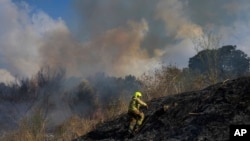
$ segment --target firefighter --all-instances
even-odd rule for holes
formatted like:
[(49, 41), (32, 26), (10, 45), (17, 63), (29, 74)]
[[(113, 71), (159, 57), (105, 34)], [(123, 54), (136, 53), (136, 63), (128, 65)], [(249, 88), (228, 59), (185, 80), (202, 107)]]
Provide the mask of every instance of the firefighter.
[(148, 105), (140, 99), (142, 97), (142, 93), (138, 91), (134, 93), (134, 95), (131, 100), (129, 104), (128, 111), (129, 120), (130, 120), (128, 132), (131, 134), (137, 131), (142, 123), (144, 119), (144, 113), (139, 110), (141, 105), (142, 106), (143, 106), (147, 108), (148, 110)]

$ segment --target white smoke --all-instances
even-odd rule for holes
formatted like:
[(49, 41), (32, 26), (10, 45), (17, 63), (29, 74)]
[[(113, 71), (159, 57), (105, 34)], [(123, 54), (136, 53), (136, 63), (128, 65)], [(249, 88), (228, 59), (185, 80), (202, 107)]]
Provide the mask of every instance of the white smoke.
[(150, 69), (155, 66), (156, 58), (149, 58), (146, 50), (141, 48), (141, 43), (149, 31), (148, 25), (146, 20), (137, 21), (129, 20), (126, 25), (113, 28), (104, 32), (103, 34), (93, 37), (87, 42), (80, 42), (73, 37), (62, 19), (53, 19), (42, 11), (32, 10), (27, 3), (21, 3), (22, 5), (14, 3), (9, 0), (5, 0), (0, 2), (1, 8), (0, 17), (4, 20), (0, 28), (0, 47), (1, 51), (0, 56), (1, 60), (0, 68), (4, 69), (9, 72), (9, 75), (21, 77), (30, 77), (36, 73), (39, 69), (45, 65), (47, 65), (58, 68), (65, 68), (68, 76), (85, 76), (90, 75), (96, 72), (104, 72), (110, 75), (118, 76), (122, 76), (130, 74), (139, 75), (143, 73), (146, 69)]
[(94, 73), (100, 72), (104, 72), (110, 75), (117, 76), (123, 76), (131, 74), (136, 75), (140, 75), (154, 63), (154, 59), (149, 59), (147, 51), (141, 48), (141, 43), (143, 40), (149, 29), (147, 23), (144, 19), (140, 22), (128, 21), (127, 26), (118, 27), (108, 30), (101, 35), (97, 36), (89, 41), (82, 43), (78, 42), (72, 38), (68, 32), (54, 32), (53, 37), (47, 39), (45, 43), (41, 49), (41, 53), (43, 57), (43, 61), (56, 68), (60, 67), (64, 67), (67, 69), (68, 75), (81, 76), (88, 76)]
[[(35, 74), (42, 66), (47, 65), (66, 68), (68, 75), (85, 76), (93, 73), (102, 71), (110, 75), (121, 76), (129, 74), (139, 75), (148, 69), (156, 66), (161, 59), (165, 62), (175, 64), (181, 67), (187, 66), (189, 58), (196, 54), (191, 39), (195, 36), (199, 36), (203, 34), (204, 29), (208, 26), (214, 27), (215, 31), (223, 37), (222, 44), (228, 45), (229, 44), (235, 45), (246, 53), (250, 54), (249, 46), (250, 33), (248, 33), (250, 4), (247, 0), (241, 0), (238, 2), (231, 0), (196, 2), (189, 0), (158, 0), (154, 1), (148, 0), (128, 0), (126, 3), (120, 2), (115, 3), (111, 0), (104, 1), (108, 4), (99, 3), (95, 1), (78, 1), (77, 6), (80, 10), (79, 16), (84, 16), (85, 22), (76, 21), (86, 29), (79, 29), (80, 33), (76, 34), (69, 30), (62, 18), (54, 19), (44, 12), (30, 8), (28, 4), (23, 2), (17, 4), (9, 0), (0, 0), (0, 17), (1, 21), (0, 32), (0, 69), (5, 71), (6, 78), (12, 78), (7, 76), (29, 77)], [(88, 40), (79, 40), (74, 37), (75, 35), (84, 36), (89, 36)], [(164, 23), (162, 28), (159, 23)], [(132, 9), (127, 10), (128, 6)], [(214, 9), (215, 5), (219, 7)], [(144, 1), (145, 5), (141, 5)], [(90, 14), (94, 12), (94, 16)], [(114, 16), (108, 16), (109, 14)]]
[(9, 72), (4, 69), (0, 69), (0, 74), (1, 78), (0, 76), (0, 82), (7, 83), (15, 81), (15, 77), (12, 76)]
[(203, 33), (203, 28), (196, 24), (191, 21), (189, 16), (185, 10), (185, 8), (187, 5), (186, 1), (175, 0), (171, 0), (165, 1), (166, 0), (162, 0), (157, 4), (156, 11), (156, 18), (161, 20), (164, 21), (165, 25), (165, 31), (167, 36), (171, 37), (176, 40), (180, 40), (174, 44), (166, 45), (164, 51), (163, 49), (164, 54), (163, 57), (166, 63), (170, 64), (174, 64), (180, 67), (186, 67), (189, 58), (195, 53), (192, 42), (192, 38), (198, 37), (202, 35)]
[(50, 32), (52, 32), (56, 30), (67, 29), (63, 21), (59, 19), (55, 20), (49, 17), (48, 15), (41, 11), (36, 11), (31, 13), (31, 10), (28, 5), (24, 3), (20, 3), (20, 5), (16, 5), (16, 4), (9, 0), (1, 0), (0, 3), (0, 20), (1, 18), (0, 35), (0, 69), (4, 69), (10, 73), (4, 73), (12, 76), (16, 75), (19, 77), (29, 77), (35, 74), (39, 70), (41, 66), (40, 61), (41, 63), (41, 57), (39, 53), (39, 48), (43, 43), (45, 39), (45, 35)]

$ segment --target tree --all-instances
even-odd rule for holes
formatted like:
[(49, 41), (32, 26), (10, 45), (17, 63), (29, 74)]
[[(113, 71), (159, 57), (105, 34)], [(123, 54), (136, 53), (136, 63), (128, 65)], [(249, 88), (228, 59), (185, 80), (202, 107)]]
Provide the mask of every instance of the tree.
[(220, 58), (219, 65), (221, 71), (220, 74), (224, 74), (224, 73), (235, 76), (236, 77), (243, 75), (249, 72), (249, 67), (250, 58), (245, 53), (240, 50), (236, 50), (236, 46), (224, 46), (218, 50)]
[[(250, 64), (249, 66), (250, 58), (243, 51), (239, 50), (236, 49), (236, 46), (228, 45), (222, 47), (218, 49), (209, 49), (203, 50), (199, 52), (195, 56), (190, 58), (188, 67), (193, 71), (195, 71), (205, 75), (208, 75), (211, 70), (212, 69), (215, 73), (218, 80), (222, 80), (226, 78), (235, 78), (243, 75), (248, 73), (249, 72)], [(213, 55), (216, 54), (216, 59), (215, 56), (210, 56)], [(215, 66), (213, 67), (211, 68), (211, 66)]]
[[(220, 46), (220, 44), (221, 36), (217, 34), (214, 33), (212, 29), (206, 28), (201, 35), (194, 38), (193, 39), (194, 49), (197, 51), (200, 63), (204, 65), (200, 66), (206, 73), (205, 78), (206, 76), (206, 83), (209, 85), (217, 83), (219, 81), (217, 75), (218, 77), (217, 67), (216, 67), (218, 64), (218, 55), (216, 51)], [(200, 78), (204, 78), (204, 76), (200, 75), (202, 76), (197, 76)], [(191, 74), (194, 73), (194, 74), (198, 72), (191, 72)]]

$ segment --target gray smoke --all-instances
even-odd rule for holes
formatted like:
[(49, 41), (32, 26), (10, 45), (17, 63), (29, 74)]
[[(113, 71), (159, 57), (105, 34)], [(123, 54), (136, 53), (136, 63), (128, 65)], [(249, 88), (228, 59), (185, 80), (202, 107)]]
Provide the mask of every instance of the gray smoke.
[(110, 75), (119, 76), (130, 74), (138, 76), (144, 72), (157, 66), (159, 62), (163, 62), (175, 64), (180, 67), (187, 67), (188, 59), (195, 54), (191, 39), (202, 35), (206, 29), (212, 29), (214, 33), (222, 36), (221, 45), (230, 44), (237, 45), (238, 48), (249, 54), (250, 50), (247, 46), (250, 38), (249, 27), (249, 15), (250, 5), (247, 0), (240, 0), (236, 2), (232, 0), (223, 0), (219, 1), (213, 0), (208, 1), (190, 0), (136, 0), (128, 0), (124, 1), (120, 0), (108, 0), (104, 1), (98, 0), (76, 0), (72, 1), (74, 11), (72, 17), (73, 22), (67, 21), (67, 25), (61, 18), (54, 19), (42, 11), (32, 9), (28, 4), (29, 1), (16, 3), (10, 0), (2, 0), (0, 3), (0, 17), (1, 21), (0, 32), (0, 71), (5, 73), (5, 78), (13, 79), (13, 76), (26, 77), (30, 77), (36, 73), (43, 65), (48, 65), (57, 68), (66, 68), (67, 76), (82, 76), (84, 77), (97, 72), (104, 72)]

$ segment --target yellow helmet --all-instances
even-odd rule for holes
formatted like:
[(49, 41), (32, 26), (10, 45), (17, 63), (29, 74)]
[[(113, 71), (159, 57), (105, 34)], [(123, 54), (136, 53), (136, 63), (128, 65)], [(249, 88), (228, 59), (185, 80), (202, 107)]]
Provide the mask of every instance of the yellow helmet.
[(134, 97), (141, 97), (142, 95), (142, 93), (138, 91), (134, 93)]

